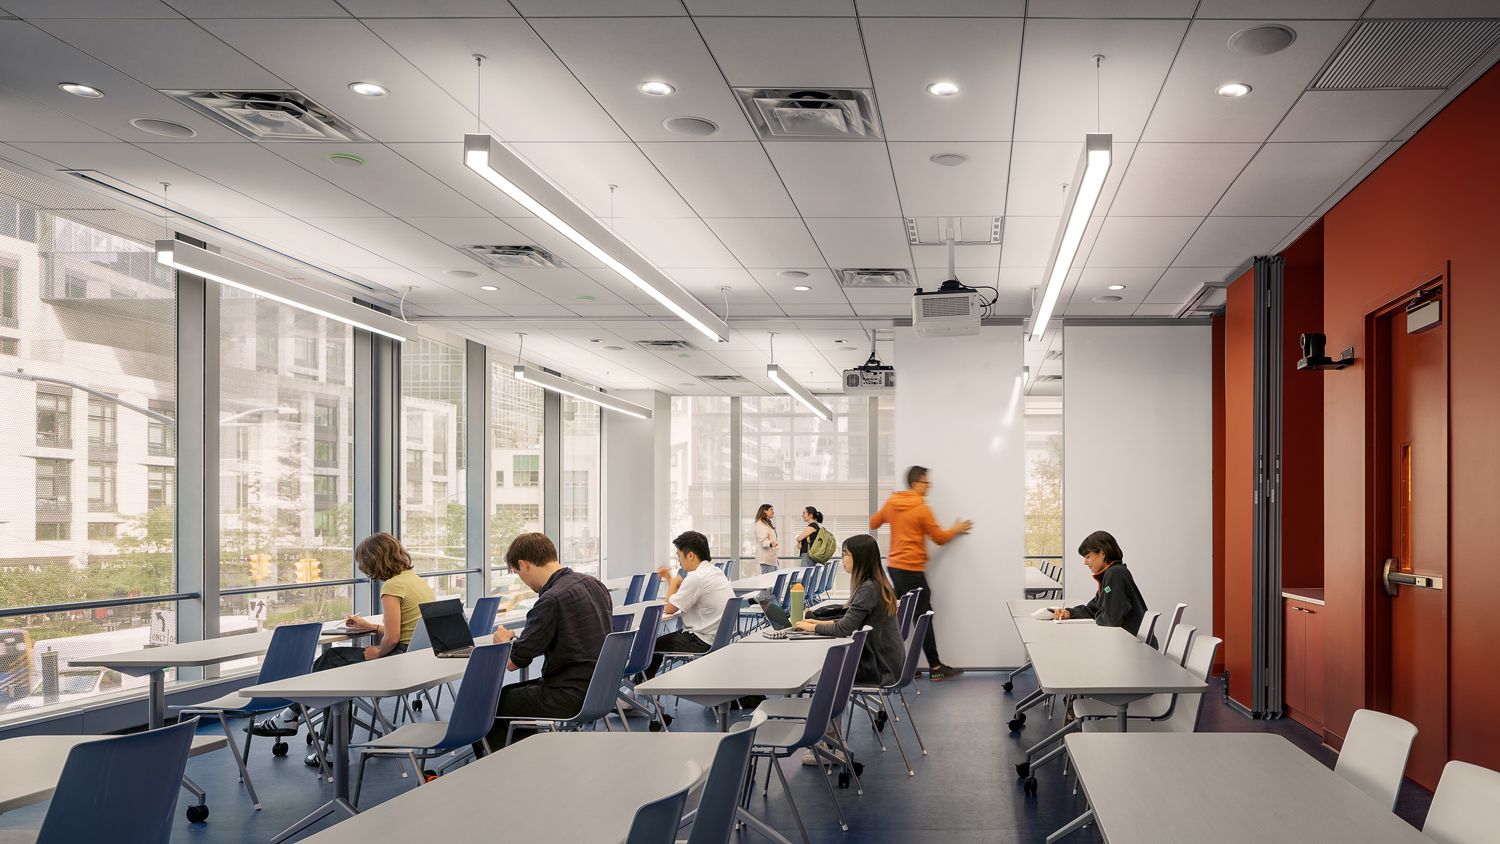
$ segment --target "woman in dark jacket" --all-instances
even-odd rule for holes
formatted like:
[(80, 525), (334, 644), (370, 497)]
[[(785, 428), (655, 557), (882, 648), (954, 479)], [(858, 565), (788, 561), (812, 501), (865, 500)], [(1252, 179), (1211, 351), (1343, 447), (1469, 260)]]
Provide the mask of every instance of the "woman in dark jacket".
[(851, 575), (851, 592), (848, 604), (819, 606), (808, 613), (809, 618), (795, 625), (798, 629), (832, 637), (848, 637), (864, 626), (871, 627), (856, 675), (856, 683), (863, 685), (887, 684), (894, 681), (902, 668), (903, 646), (897, 611), (898, 602), (891, 584), (880, 561), (879, 547), (875, 539), (867, 534), (856, 534), (843, 542), (843, 569)]
[(1078, 551), (1097, 583), (1096, 595), (1086, 604), (1069, 608), (1059, 608), (1054, 611), (1054, 617), (1060, 619), (1094, 619), (1099, 626), (1122, 627), (1135, 635), (1148, 607), (1123, 559), (1123, 552), (1114, 537), (1106, 531), (1095, 531), (1083, 540)]

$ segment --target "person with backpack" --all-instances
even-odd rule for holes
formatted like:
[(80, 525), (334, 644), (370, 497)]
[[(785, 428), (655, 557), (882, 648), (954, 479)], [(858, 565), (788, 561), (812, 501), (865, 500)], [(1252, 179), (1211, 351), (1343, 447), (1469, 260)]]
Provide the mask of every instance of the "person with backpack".
[(823, 514), (812, 506), (807, 506), (801, 513), (807, 525), (797, 538), (801, 557), (800, 564), (804, 568), (825, 563), (833, 554), (837, 548), (837, 544), (832, 535), (822, 527)]

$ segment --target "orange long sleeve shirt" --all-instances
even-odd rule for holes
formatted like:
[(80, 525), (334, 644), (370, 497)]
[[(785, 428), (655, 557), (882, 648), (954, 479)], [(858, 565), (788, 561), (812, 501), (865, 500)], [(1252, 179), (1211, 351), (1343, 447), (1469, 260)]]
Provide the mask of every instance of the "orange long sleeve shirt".
[(891, 530), (891, 538), (887, 564), (892, 568), (919, 572), (924, 570), (928, 560), (926, 541), (930, 537), (937, 545), (944, 545), (958, 534), (940, 527), (922, 495), (910, 490), (903, 490), (894, 493), (870, 520), (871, 531), (889, 523)]

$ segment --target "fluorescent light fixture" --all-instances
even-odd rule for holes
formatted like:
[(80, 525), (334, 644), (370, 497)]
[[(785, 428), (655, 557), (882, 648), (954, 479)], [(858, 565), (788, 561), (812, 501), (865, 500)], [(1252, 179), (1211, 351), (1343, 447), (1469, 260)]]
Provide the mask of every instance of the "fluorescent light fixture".
[(546, 390), (566, 395), (595, 404), (603, 408), (645, 420), (652, 420), (652, 411), (647, 408), (546, 372), (538, 368), (522, 364), (515, 364), (513, 368), (513, 374), (516, 379), (532, 383)]
[(399, 341), (415, 339), (417, 330), (409, 323), (338, 297), (330, 295), (190, 244), (174, 240), (156, 241), (156, 257), (158, 263), (343, 323)]
[(1042, 337), (1055, 309), (1064, 282), (1070, 271), (1088, 224), (1101, 193), (1112, 162), (1112, 135), (1091, 133), (1086, 135), (1084, 154), (1070, 186), (1059, 231), (1052, 251), (1043, 294), (1032, 317), (1030, 329), (1031, 339), (1038, 340)]
[(658, 268), (502, 143), (488, 134), (467, 134), (465, 138), (464, 164), (564, 236), (715, 342), (727, 342), (728, 325)]
[(832, 421), (832, 412), (830, 408), (818, 399), (802, 385), (783, 372), (777, 364), (769, 364), (767, 368), (767, 377), (777, 384), (787, 393), (803, 405), (814, 414), (825, 421)]

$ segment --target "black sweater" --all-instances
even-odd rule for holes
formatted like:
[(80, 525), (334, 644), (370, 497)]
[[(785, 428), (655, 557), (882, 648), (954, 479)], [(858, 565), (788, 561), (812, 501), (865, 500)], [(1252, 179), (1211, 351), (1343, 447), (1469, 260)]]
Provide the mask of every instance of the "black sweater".
[(1093, 578), (1098, 582), (1098, 590), (1095, 596), (1088, 604), (1069, 608), (1071, 618), (1093, 618), (1099, 626), (1110, 626), (1123, 627), (1133, 634), (1137, 633), (1144, 614), (1149, 609), (1124, 562), (1119, 562), (1111, 565)]
[(903, 667), (903, 650), (899, 623), (893, 614), (887, 613), (881, 599), (879, 586), (874, 581), (864, 581), (852, 595), (847, 605), (822, 605), (809, 612), (808, 619), (819, 622), (814, 631), (823, 636), (848, 637), (863, 626), (871, 627), (855, 678), (859, 685), (889, 684), (894, 681)]

